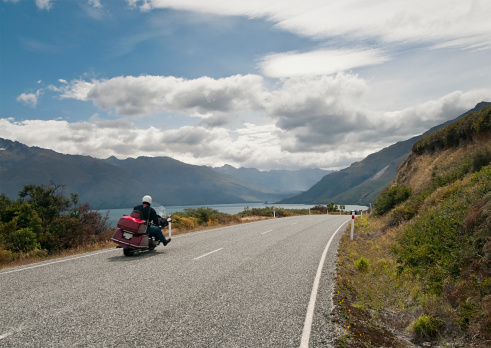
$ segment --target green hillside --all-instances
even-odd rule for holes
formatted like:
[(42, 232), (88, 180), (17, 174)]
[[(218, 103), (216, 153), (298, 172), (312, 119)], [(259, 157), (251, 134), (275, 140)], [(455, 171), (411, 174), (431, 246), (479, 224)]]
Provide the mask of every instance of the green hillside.
[(348, 236), (344, 236), (341, 242), (337, 285), (334, 300), (338, 305), (333, 314), (340, 327), (338, 345), (344, 347), (382, 346), (389, 347), (439, 346), (444, 347), (489, 347), (491, 342), (491, 106), (464, 117), (442, 129), (426, 135), (414, 144), (411, 155), (402, 163), (392, 184), (382, 191), (377, 200), (374, 213), (369, 219), (357, 219), (355, 226), (355, 241), (350, 241)]

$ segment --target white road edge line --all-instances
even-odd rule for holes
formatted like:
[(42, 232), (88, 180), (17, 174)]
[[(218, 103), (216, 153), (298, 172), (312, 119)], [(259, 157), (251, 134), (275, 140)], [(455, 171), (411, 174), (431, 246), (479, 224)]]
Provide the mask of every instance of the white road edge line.
[(317, 294), (321, 275), (327, 253), (331, 243), (333, 239), (338, 232), (344, 225), (352, 219), (349, 219), (340, 226), (334, 233), (329, 240), (323, 253), (318, 267), (316, 276), (314, 281), (310, 299), (305, 319), (304, 324), (301, 341), (300, 348), (308, 348), (309, 344), (311, 330)]
[(224, 248), (220, 248), (216, 250), (215, 250), (200, 256), (193, 259), (193, 260), (197, 260), (207, 256), (214, 253), (219, 251), (223, 249)]
[(274, 230), (270, 230), (266, 231), (261, 233), (261, 234), (265, 234), (273, 231)]
[(5, 338), (13, 334), (15, 332), (10, 332), (0, 335), (0, 340)]
[(118, 249), (114, 248), (112, 249), (105, 250), (98, 252), (94, 253), (94, 252), (84, 255), (75, 257), (72, 257), (47, 263), (39, 264), (31, 266), (4, 272), (0, 271), (0, 275), (23, 271), (40, 267), (42, 267), (58, 263), (65, 262), (78, 259), (92, 256), (111, 251), (114, 251)]

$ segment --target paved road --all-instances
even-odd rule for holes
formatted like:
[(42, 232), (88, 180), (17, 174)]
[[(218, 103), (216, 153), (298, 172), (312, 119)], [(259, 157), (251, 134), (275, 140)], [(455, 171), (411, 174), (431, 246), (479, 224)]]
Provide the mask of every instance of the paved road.
[[(328, 315), (331, 307), (332, 284), (338, 240), (345, 227), (339, 227), (349, 220), (346, 216), (324, 215), (313, 215), (269, 220), (175, 236), (167, 247), (160, 246), (153, 252), (141, 253), (133, 257), (124, 257), (121, 249), (112, 249), (0, 271), (0, 347), (299, 347), (304, 336), (310, 337), (310, 347), (330, 346), (332, 338)], [(304, 325), (312, 306), (311, 294), (317, 275), (321, 275), (311, 324)], [(330, 240), (326, 260), (321, 264), (322, 257)]]

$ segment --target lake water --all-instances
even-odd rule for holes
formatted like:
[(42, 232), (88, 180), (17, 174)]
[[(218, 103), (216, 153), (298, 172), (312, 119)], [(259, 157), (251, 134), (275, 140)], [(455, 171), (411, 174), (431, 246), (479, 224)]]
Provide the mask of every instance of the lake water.
[[(275, 206), (273, 207), (288, 209), (306, 209), (314, 207), (316, 205), (294, 204), (280, 204), (250, 203), (239, 203), (235, 204), (226, 204), (204, 205), (180, 206), (168, 206), (164, 207), (160, 205), (152, 205), (156, 210), (159, 215), (164, 216), (171, 215), (176, 212), (181, 212), (188, 208), (195, 209), (202, 207), (206, 207), (225, 213), (232, 214), (236, 214), (243, 211), (246, 207), (253, 208), (261, 208)], [(124, 215), (128, 215), (132, 212), (132, 208), (126, 208), (122, 209), (118, 209), (100, 210), (98, 211), (104, 215), (107, 210), (109, 213), (109, 218), (108, 222), (111, 227), (115, 227), (120, 217)], [(345, 211), (358, 210), (367, 210), (368, 206), (352, 205), (345, 205)]]

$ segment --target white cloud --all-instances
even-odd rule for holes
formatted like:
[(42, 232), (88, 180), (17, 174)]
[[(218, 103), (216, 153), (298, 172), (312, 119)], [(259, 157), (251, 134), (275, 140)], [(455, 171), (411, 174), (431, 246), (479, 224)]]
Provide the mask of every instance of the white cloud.
[(44, 93), (42, 89), (36, 91), (36, 93), (23, 93), (19, 95), (16, 99), (18, 102), (22, 102), (25, 106), (26, 105), (33, 107), (33, 108), (37, 106), (38, 100), (40, 95)]
[(367, 40), (374, 39), (382, 42), (401, 43), (429, 43), (443, 45), (450, 44), (465, 48), (475, 46), (490, 47), (489, 31), (491, 33), (491, 22), (488, 17), (491, 12), (491, 2), (484, 0), (400, 0), (396, 1), (376, 0), (368, 2), (364, 0), (355, 0), (344, 2), (329, 0), (312, 0), (296, 1), (270, 0), (266, 2), (259, 0), (240, 1), (220, 0), (143, 0), (127, 0), (133, 6), (141, 6), (147, 9), (167, 8), (231, 16), (244, 16), (252, 18), (262, 17), (274, 23), (278, 27), (300, 35), (316, 38), (330, 38), (338, 36), (346, 36), (352, 39)]
[(266, 76), (278, 78), (300, 76), (309, 76), (328, 75), (364, 66), (381, 64), (389, 59), (378, 50), (371, 49), (367, 50), (356, 50), (352, 49), (342, 50), (333, 50), (324, 49), (303, 53), (289, 52), (265, 56), (260, 63), (260, 67)]
[(52, 91), (59, 92), (60, 94), (60, 98), (65, 99), (72, 99), (84, 101), (88, 100), (87, 95), (93, 86), (93, 83), (83, 80), (73, 80), (68, 84), (66, 80), (61, 79), (57, 80), (63, 85), (60, 87), (53, 85), (49, 85), (48, 89)]
[(211, 131), (225, 126), (230, 128), (233, 120), (243, 114), (249, 116), (254, 114), (268, 124), (274, 124), (279, 132), (288, 132), (288, 136), (282, 135), (278, 146), (289, 152), (320, 152), (333, 149), (346, 142), (372, 149), (414, 136), (471, 108), (479, 102), (490, 99), (491, 93), (489, 89), (477, 89), (466, 93), (454, 92), (436, 100), (421, 103), (401, 111), (381, 112), (360, 102), (370, 87), (367, 81), (354, 74), (340, 74), (285, 79), (274, 89), (268, 89), (264, 80), (258, 75), (238, 75), (220, 79), (202, 78), (191, 80), (159, 76), (117, 77), (113, 79), (87, 82), (82, 80), (75, 80), (57, 89), (63, 97), (92, 102), (104, 110), (115, 110), (117, 115), (131, 117), (141, 117), (146, 115), (172, 113), (203, 118), (199, 125)]
[(262, 83), (262, 77), (255, 75), (238, 75), (220, 79), (214, 79), (207, 77), (190, 80), (180, 78), (156, 76), (122, 77), (116, 77), (112, 79), (88, 82), (83, 80), (72, 80), (68, 85), (59, 87), (52, 86), (51, 89), (60, 91), (62, 98), (82, 100), (91, 100), (97, 105), (104, 110), (114, 109), (119, 115), (138, 117), (159, 112), (180, 112), (199, 117), (208, 117), (210, 112), (217, 111), (227, 112), (247, 108), (254, 108), (255, 104), (259, 104), (258, 97), (261, 93)]
[(36, 6), (40, 9), (45, 10), (49, 10), (52, 8), (53, 4), (53, 0), (35, 0)]
[(94, 7), (95, 8), (102, 8), (102, 4), (101, 4), (100, 0), (88, 0), (88, 4)]
[(168, 156), (184, 162), (200, 165), (220, 166), (226, 164), (264, 169), (319, 167), (343, 168), (357, 158), (355, 153), (346, 155), (338, 151), (321, 155), (313, 153), (286, 153), (281, 148), (281, 137), (286, 134), (273, 125), (259, 126), (247, 123), (243, 129), (232, 131), (222, 128), (209, 129), (200, 127), (184, 127), (172, 130), (164, 130), (153, 127), (146, 129), (140, 129), (124, 120), (114, 121), (112, 125), (106, 121), (100, 121), (95, 117), (89, 122), (69, 123), (65, 121), (51, 121), (31, 120), (16, 122), (10, 119), (0, 119), (0, 136), (31, 146), (38, 146), (67, 154), (79, 154), (102, 158), (106, 158), (113, 155), (119, 158), (137, 157), (143, 154), (147, 156)]
[(389, 133), (403, 134), (404, 129), (411, 129), (414, 134), (420, 134), (437, 125), (453, 119), (472, 108), (478, 103), (482, 101), (491, 101), (491, 89), (477, 89), (465, 93), (460, 91), (453, 92), (436, 100), (432, 100), (398, 111), (384, 113), (384, 117), (382, 119), (384, 132)]

